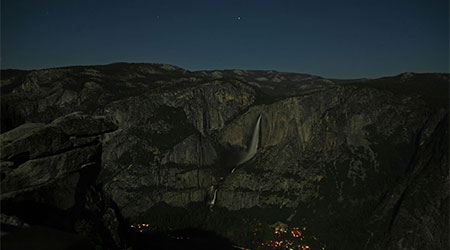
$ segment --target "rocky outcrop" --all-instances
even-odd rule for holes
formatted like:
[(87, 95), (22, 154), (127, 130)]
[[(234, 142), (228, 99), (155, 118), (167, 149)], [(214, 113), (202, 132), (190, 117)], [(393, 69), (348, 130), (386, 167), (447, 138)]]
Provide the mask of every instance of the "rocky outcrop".
[[(104, 117), (93, 117), (77, 112), (61, 117), (48, 124), (38, 123), (27, 123), (0, 135), (0, 145), (2, 166), (1, 171), (2, 178), (1, 190), (2, 226), (6, 226), (6, 231), (2, 228), (4, 234), (20, 235), (17, 231), (25, 226), (32, 228), (27, 229), (39, 234), (44, 231), (57, 229), (62, 231), (55, 233), (62, 235), (66, 232), (74, 232), (92, 241), (94, 245), (104, 248), (118, 248), (121, 243), (118, 230), (119, 220), (113, 205), (98, 187), (95, 182), (101, 166), (102, 145), (99, 138), (104, 134), (116, 130), (117, 126)], [(54, 229), (39, 228), (43, 226)], [(6, 237), (6, 244), (10, 243)], [(14, 220), (4, 218), (15, 218)]]

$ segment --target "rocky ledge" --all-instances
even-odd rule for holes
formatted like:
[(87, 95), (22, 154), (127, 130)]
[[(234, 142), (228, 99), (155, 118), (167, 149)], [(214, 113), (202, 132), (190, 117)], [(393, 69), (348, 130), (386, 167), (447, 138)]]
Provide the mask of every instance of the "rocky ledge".
[[(2, 246), (6, 249), (19, 249), (26, 246), (33, 246), (38, 248), (43, 244), (48, 247), (54, 245), (56, 249), (87, 247), (94, 249), (95, 245), (105, 248), (116, 249), (121, 245), (118, 228), (120, 224), (113, 202), (106, 198), (96, 184), (96, 179), (101, 167), (102, 144), (99, 139), (105, 134), (116, 130), (118, 126), (101, 116), (90, 116), (77, 112), (59, 118), (47, 124), (41, 123), (26, 123), (14, 129), (0, 135), (1, 161), (1, 190)], [(18, 236), (20, 241), (15, 240)]]

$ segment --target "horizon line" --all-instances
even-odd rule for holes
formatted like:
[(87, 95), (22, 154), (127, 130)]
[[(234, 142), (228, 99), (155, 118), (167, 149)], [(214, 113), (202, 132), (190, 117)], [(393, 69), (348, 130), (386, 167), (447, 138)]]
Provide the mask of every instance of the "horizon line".
[(304, 74), (319, 77), (326, 79), (343, 80), (372, 79), (397, 76), (408, 73), (419, 74), (450, 74), (450, 72), (438, 72), (424, 71), (420, 72), (414, 71), (404, 71), (394, 74), (390, 74), (388, 73), (384, 75), (373, 77), (361, 76), (363, 77), (331, 77), (325, 76), (318, 74), (301, 72), (289, 71), (282, 71), (275, 69), (265, 69), (257, 68), (259, 69), (243, 68), (235, 68), (201, 69), (194, 69), (194, 70), (179, 66), (175, 64), (159, 62), (141, 62), (119, 61), (109, 63), (89, 64), (76, 64), (57, 66), (53, 66), (38, 68), (4, 68), (0, 65), (0, 71), (9, 70), (32, 71), (36, 71), (54, 69), (59, 69), (77, 67), (85, 67), (106, 66), (116, 64), (135, 64), (164, 65), (168, 65), (176, 67), (190, 72), (213, 71), (232, 71), (236, 70), (251, 71), (272, 71), (281, 73)]

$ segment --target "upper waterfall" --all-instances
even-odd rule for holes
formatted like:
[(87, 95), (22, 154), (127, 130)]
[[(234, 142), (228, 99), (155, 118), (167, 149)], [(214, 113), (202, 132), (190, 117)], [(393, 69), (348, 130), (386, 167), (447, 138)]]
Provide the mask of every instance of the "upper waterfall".
[(260, 124), (262, 115), (260, 114), (256, 123), (251, 140), (248, 151), (244, 156), (237, 164), (238, 165), (240, 165), (253, 158), (257, 151), (259, 142)]

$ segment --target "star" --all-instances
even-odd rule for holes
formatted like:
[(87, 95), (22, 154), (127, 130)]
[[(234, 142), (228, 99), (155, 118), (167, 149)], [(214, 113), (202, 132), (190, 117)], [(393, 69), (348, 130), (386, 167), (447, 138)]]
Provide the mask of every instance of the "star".
[(240, 15), (239, 17), (237, 17), (238, 20), (242, 20), (241, 19)]

